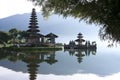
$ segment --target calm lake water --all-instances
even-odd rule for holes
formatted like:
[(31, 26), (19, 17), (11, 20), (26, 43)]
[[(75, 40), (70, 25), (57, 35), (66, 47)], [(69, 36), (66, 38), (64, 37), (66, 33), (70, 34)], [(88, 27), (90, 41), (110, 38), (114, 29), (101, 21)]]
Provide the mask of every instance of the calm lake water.
[(41, 52), (32, 53), (28, 52), (22, 52), (16, 53), (12, 51), (10, 52), (0, 52), (0, 80), (119, 80), (120, 78), (120, 52), (119, 48), (114, 48), (116, 47), (110, 48), (103, 47), (99, 47), (95, 50), (65, 50), (61, 51)]

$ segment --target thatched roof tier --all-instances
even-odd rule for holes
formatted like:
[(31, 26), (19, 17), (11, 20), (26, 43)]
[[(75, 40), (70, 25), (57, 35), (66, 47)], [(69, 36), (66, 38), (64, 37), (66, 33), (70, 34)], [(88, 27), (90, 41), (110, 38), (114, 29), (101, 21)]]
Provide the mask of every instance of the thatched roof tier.
[(34, 29), (36, 30), (30, 29), (26, 31), (29, 32), (40, 32), (40, 30)]
[(34, 22), (32, 22), (28, 24), (32, 25), (38, 25), (38, 23)]
[(45, 37), (52, 38), (50, 37), (54, 38), (57, 38), (58, 36), (52, 33), (50, 33), (45, 36)]
[(82, 35), (82, 33), (77, 34), (80, 35)]
[(35, 20), (38, 18), (31, 18), (30, 22), (38, 22), (38, 20)]
[(31, 34), (27, 37), (33, 37), (31, 38), (36, 37), (45, 37), (43, 36), (45, 35), (41, 34), (37, 33), (39, 34)]
[(33, 13), (32, 13), (31, 17), (34, 15), (36, 18), (37, 16), (35, 12)]
[(33, 13), (32, 11), (33, 14), (35, 12), (35, 8), (32, 9)]
[(83, 36), (82, 35), (78, 35), (77, 38), (83, 38)]
[(86, 41), (83, 39), (77, 39), (74, 41), (79, 42), (81, 41), (84, 42)]
[(31, 20), (32, 19), (36, 20), (37, 18), (37, 16), (33, 16), (33, 14), (30, 19)]
[(30, 25), (29, 28), (39, 28), (39, 26)]

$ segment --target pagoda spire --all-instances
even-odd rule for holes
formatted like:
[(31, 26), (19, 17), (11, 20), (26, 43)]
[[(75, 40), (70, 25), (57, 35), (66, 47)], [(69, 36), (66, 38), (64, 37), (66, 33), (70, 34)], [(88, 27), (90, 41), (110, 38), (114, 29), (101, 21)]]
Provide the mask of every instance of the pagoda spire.
[(37, 21), (38, 23), (37, 18), (36, 12), (34, 7), (32, 10), (32, 11), (30, 19), (30, 22), (28, 27), (29, 29), (27, 31), (29, 35), (28, 34), (27, 42), (31, 44), (35, 44), (39, 43), (39, 33), (37, 33), (41, 31), (37, 28), (39, 28)]
[(35, 34), (40, 31), (37, 29), (40, 28), (36, 25), (38, 25), (37, 21), (38, 23), (37, 18), (37, 17), (35, 9), (33, 7), (30, 20), (29, 26), (30, 24), (28, 32), (30, 32), (32, 35), (33, 33)]

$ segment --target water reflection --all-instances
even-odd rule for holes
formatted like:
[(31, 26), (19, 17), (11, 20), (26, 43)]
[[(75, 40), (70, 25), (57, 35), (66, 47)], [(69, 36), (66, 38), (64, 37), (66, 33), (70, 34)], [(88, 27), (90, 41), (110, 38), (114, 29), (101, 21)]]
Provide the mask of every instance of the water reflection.
[[(20, 72), (21, 73), (20, 75), (24, 74), (26, 75), (27, 73), (27, 78), (30, 80), (38, 80), (42, 78), (42, 80), (50, 80), (50, 78), (54, 80), (58, 80), (63, 78), (66, 78), (66, 76), (70, 76), (75, 79), (71, 79), (73, 80), (80, 80), (75, 78), (76, 76), (74, 75), (78, 74), (80, 79), (81, 74), (84, 78), (85, 77), (89, 79), (84, 79), (86, 80), (90, 79), (88, 77), (95, 77), (95, 76), (99, 78), (99, 77), (103, 79), (104, 78), (109, 76), (113, 76), (115, 74), (119, 75), (120, 74), (116, 74), (120, 72), (120, 64), (119, 62), (120, 58), (119, 49), (118, 51), (114, 50), (113, 52), (110, 48), (109, 50), (105, 52), (104, 50), (99, 51), (99, 48), (96, 52), (96, 50), (74, 50), (70, 49), (72, 50), (56, 51), (58, 52), (53, 51), (49, 52), (16, 52), (10, 51), (12, 52), (6, 51), (0, 51), (0, 71), (1, 71), (0, 75), (1, 75), (5, 77), (6, 76), (10, 77), (7, 72), (9, 70), (13, 72), (10, 72), (11, 76), (12, 74), (14, 78), (14, 72), (17, 76)], [(2, 80), (9, 80), (7, 79), (1, 79), (2, 77), (0, 76), (0, 79)], [(5, 71), (1, 69), (6, 68), (7, 70)], [(15, 78), (11, 80), (16, 80), (16, 78)], [(57, 79), (56, 78), (56, 77), (59, 77)], [(93, 78), (92, 78), (92, 80), (95, 79)], [(65, 79), (63, 79), (63, 80), (67, 80)], [(27, 79), (22, 79), (25, 80)], [(15, 77), (17, 77), (16, 75)], [(17, 80), (19, 80), (18, 78)], [(110, 54), (107, 54), (108, 53)]]
[(70, 56), (76, 56), (77, 58), (77, 62), (80, 63), (81, 63), (84, 56), (90, 56), (90, 54), (95, 55), (96, 55), (96, 49), (66, 49), (63, 51), (68, 51)]
[[(41, 67), (42, 62), (43, 63), (49, 64), (49, 67), (51, 64), (51, 66), (59, 61), (60, 60), (56, 59), (56, 54), (58, 54), (54, 51), (48, 52), (36, 52), (38, 53), (34, 52), (22, 52), (6, 51), (1, 51), (0, 54), (0, 60), (3, 61), (7, 59), (7, 60), (11, 62), (18, 63), (20, 61), (24, 62), (25, 64), (26, 62), (27, 71), (29, 74), (29, 80), (36, 80), (37, 74), (41, 71), (37, 70)], [(76, 56), (78, 64), (79, 63), (81, 63), (84, 56), (89, 56), (90, 54), (94, 54), (95, 56), (96, 50), (75, 50), (69, 49), (71, 50), (65, 50), (65, 52), (69, 52), (69, 56)], [(1, 66), (4, 66), (10, 68), (14, 70), (17, 70), (13, 67), (8, 67), (12, 64), (9, 63), (9, 65), (6, 61), (6, 64), (3, 65), (2, 63)], [(18, 69), (20, 67), (21, 67), (25, 68), (22, 66), (24, 65), (19, 65)]]
[[(114, 74), (104, 77), (102, 77), (98, 75), (90, 73), (91, 74), (81, 74), (67, 75), (68, 76), (64, 75), (60, 75), (48, 74), (49, 75), (39, 74), (37, 75), (37, 79), (35, 80), (82, 80), (80, 79), (85, 80), (119, 80), (120, 76), (119, 78), (120, 74), (120, 71), (119, 73)], [(23, 73), (19, 72), (19, 73), (8, 69), (6, 68), (0, 67), (0, 71), (3, 73), (0, 73), (0, 80), (30, 80), (26, 77), (28, 77), (28, 74), (27, 73)]]
[(17, 53), (12, 51), (10, 52), (4, 51), (0, 53), (0, 60), (7, 59), (12, 62), (15, 62), (20, 60), (26, 63), (27, 65), (28, 70), (27, 68), (27, 70), (30, 75), (29, 79), (30, 77), (30, 80), (35, 80), (36, 79), (36, 75), (38, 70), (38, 66), (39, 67), (41, 66), (38, 64), (45, 62), (51, 65), (57, 62), (57, 60), (55, 58), (55, 52), (54, 51), (52, 52), (47, 52), (33, 53), (29, 53), (17, 52)]
[[(35, 80), (36, 79), (36, 75), (38, 70), (38, 66), (39, 67), (41, 66), (39, 64), (43, 62), (45, 62), (51, 65), (57, 62), (57, 60), (55, 58), (55, 52), (43, 52), (39, 53), (25, 53), (19, 54), (19, 58), (21, 55), (22, 59), (21, 60), (27, 63), (28, 71), (30, 75), (30, 80)], [(34, 55), (33, 56), (33, 54), (34, 54)]]

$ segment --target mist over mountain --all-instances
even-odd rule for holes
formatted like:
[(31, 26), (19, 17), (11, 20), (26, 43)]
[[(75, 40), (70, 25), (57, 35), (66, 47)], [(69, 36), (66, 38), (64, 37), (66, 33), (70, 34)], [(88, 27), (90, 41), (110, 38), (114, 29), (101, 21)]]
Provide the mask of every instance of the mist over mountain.
[[(39, 28), (40, 32), (41, 33), (45, 35), (51, 32), (59, 36), (59, 39), (57, 39), (58, 43), (60, 41), (64, 41), (66, 42), (70, 40), (75, 40), (77, 37), (77, 35), (80, 31), (86, 39), (91, 40), (95, 40), (96, 38), (97, 36), (98, 38), (98, 27), (97, 27), (94, 25), (89, 25), (82, 21), (80, 23), (78, 19), (75, 19), (71, 17), (66, 18), (66, 19), (61, 16), (55, 15), (50, 16), (48, 19), (43, 18), (43, 16), (39, 13), (37, 13), (38, 23)], [(29, 21), (30, 19), (31, 13), (27, 13), (23, 14), (18, 14), (14, 15), (4, 18), (0, 19), (0, 30), (7, 31), (11, 29), (12, 28), (17, 28), (19, 30), (27, 30), (29, 25)]]

